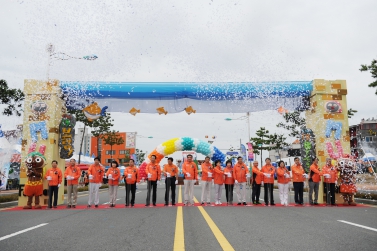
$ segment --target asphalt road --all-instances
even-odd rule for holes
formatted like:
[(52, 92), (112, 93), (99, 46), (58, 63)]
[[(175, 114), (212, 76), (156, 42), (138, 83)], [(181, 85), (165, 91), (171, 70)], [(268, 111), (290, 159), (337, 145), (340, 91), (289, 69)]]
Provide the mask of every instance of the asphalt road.
[[(0, 250), (145, 250), (179, 250), (179, 243), (186, 250), (344, 250), (374, 250), (377, 245), (377, 210), (376, 206), (352, 207), (277, 207), (222, 206), (150, 207), (145, 208), (146, 185), (139, 185), (136, 196), (136, 204), (143, 205), (136, 208), (124, 208), (124, 188), (119, 188), (117, 209), (107, 208), (108, 195), (106, 190), (100, 193), (100, 209), (71, 209), (0, 211)], [(159, 185), (157, 199), (158, 204), (164, 204), (164, 185)], [(88, 198), (87, 193), (79, 194), (78, 204), (86, 206)], [(200, 200), (201, 191), (199, 186), (195, 186), (195, 197)], [(275, 191), (275, 202), (278, 203), (278, 196)], [(340, 220), (359, 225), (351, 225)], [(223, 203), (226, 196), (223, 191)], [(19, 233), (24, 230), (29, 231)]]

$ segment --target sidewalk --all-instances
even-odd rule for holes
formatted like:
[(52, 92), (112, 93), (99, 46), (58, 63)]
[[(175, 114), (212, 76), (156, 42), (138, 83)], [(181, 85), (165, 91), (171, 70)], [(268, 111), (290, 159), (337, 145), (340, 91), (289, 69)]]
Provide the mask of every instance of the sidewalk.
[(0, 192), (0, 196), (5, 195), (14, 194), (18, 194), (19, 190), (13, 189), (15, 190), (1, 190)]

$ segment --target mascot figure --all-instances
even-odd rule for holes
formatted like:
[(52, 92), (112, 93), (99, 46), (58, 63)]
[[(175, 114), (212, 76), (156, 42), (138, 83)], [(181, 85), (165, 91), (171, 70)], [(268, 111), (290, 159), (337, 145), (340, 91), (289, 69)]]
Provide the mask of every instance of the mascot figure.
[(24, 189), (24, 193), (28, 198), (27, 205), (22, 208), (26, 209), (32, 209), (33, 198), (35, 195), (35, 209), (41, 209), (40, 202), (40, 197), (43, 193), (43, 169), (46, 164), (46, 159), (44, 153), (45, 146), (41, 146), (39, 152), (33, 151), (31, 153), (29, 148), (29, 153), (25, 161), (27, 169), (27, 175), (28, 179), (25, 185)]
[(356, 206), (356, 204), (353, 200), (353, 195), (356, 193), (357, 189), (355, 184), (356, 178), (356, 168), (354, 160), (350, 158), (341, 158), (339, 159), (338, 160), (338, 169), (340, 172), (340, 194), (341, 192), (344, 200), (343, 206), (344, 205), (349, 205)]

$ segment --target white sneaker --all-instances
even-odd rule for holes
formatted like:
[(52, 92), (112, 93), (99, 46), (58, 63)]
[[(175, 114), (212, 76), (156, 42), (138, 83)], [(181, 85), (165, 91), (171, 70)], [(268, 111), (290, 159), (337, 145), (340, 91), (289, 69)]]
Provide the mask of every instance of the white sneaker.
[(222, 205), (221, 201), (219, 201), (218, 204), (221, 205)]
[(215, 201), (215, 205), (218, 205), (218, 201)]

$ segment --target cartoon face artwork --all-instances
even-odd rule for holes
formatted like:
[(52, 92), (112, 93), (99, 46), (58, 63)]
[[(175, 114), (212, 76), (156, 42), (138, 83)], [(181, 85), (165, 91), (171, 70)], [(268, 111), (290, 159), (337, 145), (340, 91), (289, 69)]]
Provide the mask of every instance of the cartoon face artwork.
[(330, 102), (326, 102), (325, 107), (327, 112), (330, 113), (342, 113), (342, 109), (341, 104), (337, 101), (328, 101)]
[(41, 153), (37, 152), (33, 152), (29, 153), (25, 161), (26, 166), (28, 170), (33, 169), (43, 168), (45, 165), (46, 160), (44, 156)]
[(39, 115), (44, 114), (46, 113), (48, 108), (47, 104), (43, 101), (41, 100), (40, 100), (33, 102), (31, 105), (31, 110), (34, 114), (38, 114)]

